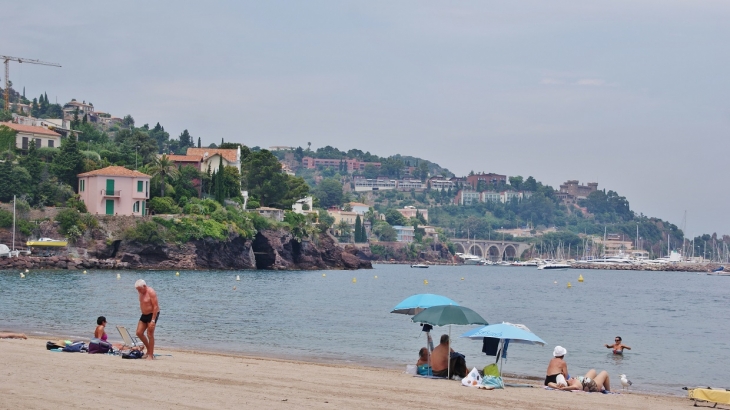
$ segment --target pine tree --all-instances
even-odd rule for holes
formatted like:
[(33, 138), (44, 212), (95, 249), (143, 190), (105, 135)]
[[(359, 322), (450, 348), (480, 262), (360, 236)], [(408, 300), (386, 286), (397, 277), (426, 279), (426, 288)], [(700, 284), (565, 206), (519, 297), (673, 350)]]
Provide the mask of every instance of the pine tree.
[(87, 124), (88, 121), (87, 114), (84, 114), (82, 121), (82, 124)]
[(225, 188), (223, 183), (224, 181), (224, 173), (223, 175), (224, 169), (223, 163), (222, 159), (219, 163), (219, 167), (218, 171), (215, 176), (215, 198), (219, 203), (224, 204), (225, 196), (225, 191), (224, 193)]
[(364, 223), (362, 225), (361, 238), (361, 242), (367, 242), (367, 236), (366, 227)]
[(201, 139), (199, 136), (198, 139), (197, 148), (201, 148)]
[(355, 226), (354, 239), (356, 243), (362, 242), (361, 234), (362, 226), (362, 222), (360, 216), (361, 215), (357, 215), (355, 222)]
[(77, 187), (77, 175), (83, 171), (83, 156), (79, 151), (75, 133), (72, 133), (62, 142), (60, 151), (55, 157), (53, 164), (54, 173), (60, 181), (64, 182), (73, 187)]

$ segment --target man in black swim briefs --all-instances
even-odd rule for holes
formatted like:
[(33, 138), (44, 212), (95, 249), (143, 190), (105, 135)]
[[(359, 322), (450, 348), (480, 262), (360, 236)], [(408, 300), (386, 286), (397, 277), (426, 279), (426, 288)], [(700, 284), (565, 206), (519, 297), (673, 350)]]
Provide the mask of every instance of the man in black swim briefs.
[(135, 287), (139, 295), (140, 308), (142, 313), (137, 329), (136, 334), (145, 346), (147, 352), (146, 359), (154, 359), (154, 332), (156, 327), (156, 323), (159, 317), (160, 311), (157, 295), (153, 288), (147, 286), (144, 280), (140, 279), (135, 282)]

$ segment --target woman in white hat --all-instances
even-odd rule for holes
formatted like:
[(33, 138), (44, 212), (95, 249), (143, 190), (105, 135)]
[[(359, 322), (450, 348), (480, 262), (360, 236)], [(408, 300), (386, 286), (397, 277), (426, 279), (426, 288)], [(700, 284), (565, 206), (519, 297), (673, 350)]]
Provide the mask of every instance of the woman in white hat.
[(569, 386), (567, 382), (568, 376), (567, 364), (563, 358), (567, 354), (567, 350), (561, 346), (556, 346), (553, 353), (554, 357), (549, 363), (546, 374), (544, 385), (557, 389), (561, 388)]

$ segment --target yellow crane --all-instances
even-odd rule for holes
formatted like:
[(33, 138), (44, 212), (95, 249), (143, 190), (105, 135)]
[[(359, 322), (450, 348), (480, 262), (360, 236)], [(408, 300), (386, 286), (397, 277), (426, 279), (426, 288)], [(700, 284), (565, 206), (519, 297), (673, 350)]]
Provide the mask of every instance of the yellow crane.
[(26, 63), (44, 65), (50, 66), (61, 67), (61, 65), (59, 64), (41, 61), (39, 60), (15, 57), (8, 56), (4, 56), (0, 55), (0, 59), (4, 60), (5, 68), (5, 79), (4, 106), (4, 110), (9, 110), (9, 97), (10, 93), (9, 70), (9, 61), (16, 61), (19, 63)]

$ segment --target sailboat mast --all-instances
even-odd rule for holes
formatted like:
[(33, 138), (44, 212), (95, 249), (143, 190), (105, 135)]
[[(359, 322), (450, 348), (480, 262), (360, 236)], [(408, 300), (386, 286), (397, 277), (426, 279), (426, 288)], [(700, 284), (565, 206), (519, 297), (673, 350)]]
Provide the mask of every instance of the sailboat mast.
[(15, 251), (15, 241), (16, 221), (16, 197), (14, 194), (13, 203), (13, 221), (12, 242), (13, 251)]

